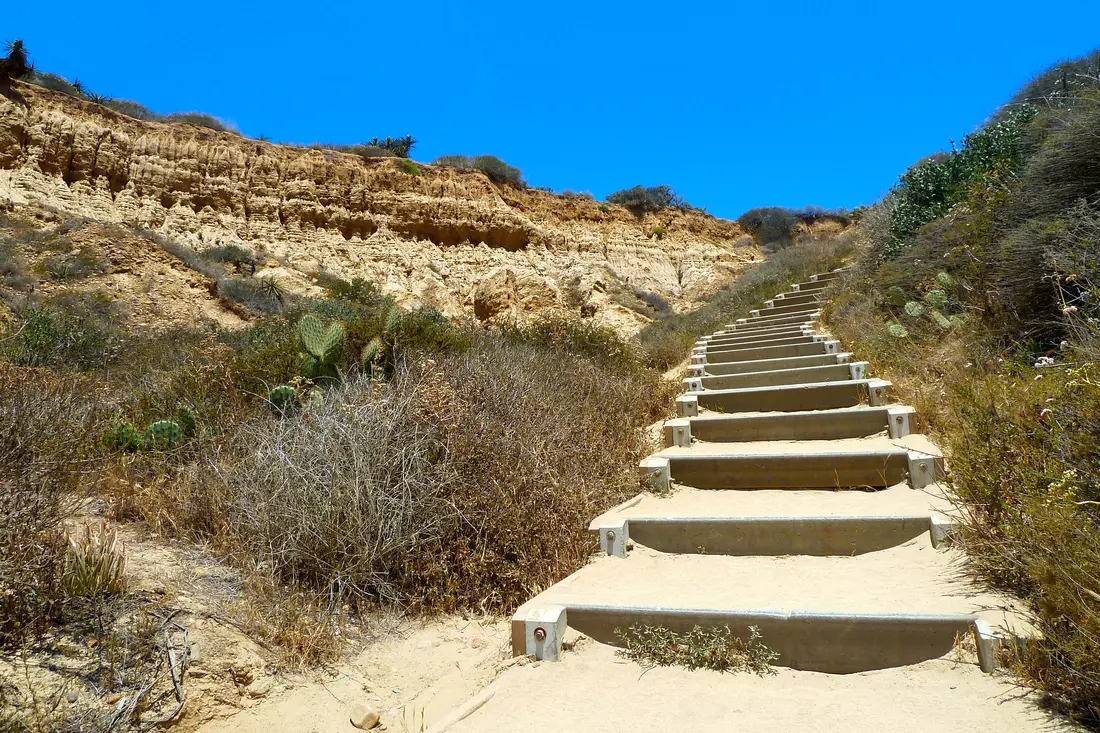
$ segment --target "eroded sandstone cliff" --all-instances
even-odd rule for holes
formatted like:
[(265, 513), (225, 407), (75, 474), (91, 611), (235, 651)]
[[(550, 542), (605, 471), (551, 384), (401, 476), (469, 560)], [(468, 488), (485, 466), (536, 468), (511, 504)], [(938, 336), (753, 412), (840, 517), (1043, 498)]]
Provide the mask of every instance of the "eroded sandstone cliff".
[(258, 275), (278, 273), (294, 286), (308, 287), (298, 274), (323, 269), (346, 279), (357, 275), (376, 282), (403, 304), (430, 303), (452, 317), (470, 313), (486, 319), (502, 312), (588, 304), (587, 312), (629, 330), (645, 319), (611, 302), (614, 292), (639, 290), (657, 293), (679, 305), (715, 290), (760, 255), (736, 224), (693, 211), (670, 210), (639, 220), (623, 207), (494, 184), (484, 174), (419, 164), (419, 174), (405, 173), (394, 159), (369, 160), (329, 150), (279, 145), (189, 125), (142, 122), (87, 102), (17, 82), (14, 94), (0, 98), (0, 205), (53, 208), (61, 212), (148, 229), (199, 249), (236, 242), (265, 255)]

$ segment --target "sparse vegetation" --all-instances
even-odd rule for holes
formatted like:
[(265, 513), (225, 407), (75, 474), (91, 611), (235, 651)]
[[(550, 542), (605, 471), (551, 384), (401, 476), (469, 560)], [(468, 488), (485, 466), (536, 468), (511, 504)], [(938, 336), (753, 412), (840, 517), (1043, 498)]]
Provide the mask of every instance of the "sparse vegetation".
[(758, 627), (748, 626), (748, 638), (744, 639), (734, 634), (729, 627), (704, 628), (697, 625), (687, 632), (680, 633), (659, 625), (636, 624), (625, 629), (616, 629), (616, 633), (625, 648), (620, 652), (622, 656), (648, 666), (683, 666), (690, 670), (709, 669), (721, 672), (750, 672), (762, 676), (775, 673), (772, 665), (779, 656), (764, 645)]

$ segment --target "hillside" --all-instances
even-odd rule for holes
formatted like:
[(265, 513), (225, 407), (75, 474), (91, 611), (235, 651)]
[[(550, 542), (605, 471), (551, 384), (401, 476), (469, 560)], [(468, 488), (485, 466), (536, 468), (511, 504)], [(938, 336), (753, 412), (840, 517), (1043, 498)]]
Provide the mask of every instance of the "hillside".
[(637, 294), (653, 293), (679, 307), (714, 292), (760, 255), (737, 225), (694, 210), (668, 209), (639, 219), (624, 207), (493, 183), (482, 173), (418, 164), (408, 173), (392, 158), (367, 159), (333, 150), (278, 145), (191, 125), (139, 121), (87, 101), (15, 81), (18, 97), (0, 98), (0, 206), (31, 207), (149, 231), (200, 251), (237, 244), (257, 254), (257, 277), (274, 276), (292, 291), (310, 291), (309, 273), (323, 272), (349, 280), (357, 276), (376, 283), (402, 306), (432, 305), (449, 317), (560, 308), (595, 310), (595, 320), (633, 331), (649, 320)]

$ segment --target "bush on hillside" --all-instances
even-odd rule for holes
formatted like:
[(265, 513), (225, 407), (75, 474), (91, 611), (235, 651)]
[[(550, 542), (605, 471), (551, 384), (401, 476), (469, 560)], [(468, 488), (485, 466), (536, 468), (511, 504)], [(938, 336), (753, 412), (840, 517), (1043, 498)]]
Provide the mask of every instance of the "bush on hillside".
[(461, 170), (477, 170), (483, 172), (492, 180), (497, 183), (507, 183), (521, 188), (526, 186), (520, 170), (491, 155), (484, 155), (473, 157), (462, 155), (449, 155), (437, 157), (431, 165), (445, 166)]
[(1003, 121), (965, 137), (962, 148), (949, 155), (927, 159), (913, 166), (903, 176), (890, 194), (894, 200), (889, 240), (882, 244), (881, 255), (894, 257), (910, 244), (913, 236), (923, 225), (945, 215), (953, 205), (965, 197), (970, 186), (982, 180), (995, 181), (1004, 180), (1018, 173), (1027, 158), (1024, 137), (1026, 126), (1036, 117), (1037, 109), (1027, 105)]
[(682, 198), (668, 185), (660, 185), (649, 187), (638, 185), (631, 188), (621, 190), (608, 195), (605, 200), (610, 203), (622, 205), (638, 215), (660, 211), (664, 209), (683, 207), (685, 203)]
[(163, 116), (160, 121), (176, 124), (190, 124), (206, 128), (220, 132), (237, 132), (235, 129), (213, 116), (205, 113), (193, 112), (178, 112)]

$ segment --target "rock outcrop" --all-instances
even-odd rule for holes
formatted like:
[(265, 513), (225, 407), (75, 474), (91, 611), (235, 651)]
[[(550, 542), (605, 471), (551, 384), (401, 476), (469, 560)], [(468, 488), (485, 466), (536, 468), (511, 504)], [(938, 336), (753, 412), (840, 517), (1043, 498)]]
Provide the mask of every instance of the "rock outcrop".
[(759, 254), (736, 224), (695, 211), (670, 210), (639, 220), (623, 207), (494, 184), (484, 174), (419, 164), (419, 174), (406, 173), (394, 159), (371, 159), (324, 149), (279, 145), (189, 125), (143, 122), (86, 101), (16, 82), (12, 96), (0, 97), (0, 205), (38, 207), (149, 230), (198, 249), (227, 244), (248, 246), (276, 266), (304, 272), (323, 270), (345, 278), (357, 276), (374, 281), (404, 305), (431, 304), (453, 317), (476, 313), (479, 317), (587, 302), (594, 281), (658, 293), (677, 306), (718, 289)]

